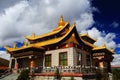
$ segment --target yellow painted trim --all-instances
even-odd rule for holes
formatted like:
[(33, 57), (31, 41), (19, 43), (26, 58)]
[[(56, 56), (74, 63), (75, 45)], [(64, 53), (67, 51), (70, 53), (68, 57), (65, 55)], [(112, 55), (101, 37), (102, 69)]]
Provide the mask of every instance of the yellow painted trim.
[(91, 50), (98, 50), (105, 49), (112, 53), (112, 54), (116, 53), (114, 51), (107, 48), (106, 47), (104, 44), (103, 46), (95, 47)]

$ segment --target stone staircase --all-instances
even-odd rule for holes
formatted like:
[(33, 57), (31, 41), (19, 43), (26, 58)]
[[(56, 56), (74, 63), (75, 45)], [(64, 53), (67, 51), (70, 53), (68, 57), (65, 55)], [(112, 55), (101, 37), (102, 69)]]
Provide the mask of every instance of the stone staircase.
[(18, 78), (19, 74), (15, 73), (11, 73), (11, 74), (3, 76), (4, 77), (0, 77), (0, 80), (16, 80)]

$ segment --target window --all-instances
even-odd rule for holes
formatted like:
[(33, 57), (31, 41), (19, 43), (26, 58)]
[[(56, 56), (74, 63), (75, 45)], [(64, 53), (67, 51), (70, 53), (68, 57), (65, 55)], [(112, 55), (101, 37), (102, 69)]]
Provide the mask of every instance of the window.
[(91, 62), (90, 61), (90, 55), (86, 55), (87, 66), (90, 66)]
[(81, 65), (81, 59), (82, 61), (81, 57), (82, 59), (81, 54), (82, 53), (78, 53), (77, 56), (77, 65)]
[(51, 65), (51, 54), (47, 54), (49, 55), (45, 55), (45, 65), (46, 67), (50, 67)]
[(59, 55), (59, 65), (66, 66), (67, 66), (67, 52), (61, 52)]

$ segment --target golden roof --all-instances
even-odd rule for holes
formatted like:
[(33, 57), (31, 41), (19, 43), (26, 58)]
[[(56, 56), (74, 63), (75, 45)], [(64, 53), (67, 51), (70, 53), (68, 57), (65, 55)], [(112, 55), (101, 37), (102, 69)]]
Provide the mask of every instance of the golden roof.
[(85, 36), (94, 41), (95, 43), (96, 41), (96, 40), (90, 37), (88, 33), (84, 34), (80, 34), (81, 37)]
[(88, 45), (92, 47), (97, 47), (95, 45), (90, 43), (91, 42), (88, 42), (81, 37), (86, 36), (87, 36), (87, 37), (95, 42), (96, 41), (87, 34), (89, 33), (85, 34), (80, 34), (79, 36), (82, 41)]
[(104, 49), (114, 54), (114, 50), (112, 48), (111, 50), (107, 48), (105, 44), (103, 46), (95, 47), (92, 49), (93, 51), (96, 50), (103, 50)]
[(70, 28), (69, 26), (69, 30), (64, 36), (57, 38), (55, 38), (41, 42), (36, 43), (25, 46), (27, 45), (25, 45), (19, 48), (12, 48), (5, 46), (3, 47), (6, 49), (10, 52), (16, 51), (24, 49), (33, 47), (36, 48), (45, 49), (41, 46), (44, 46), (52, 44), (57, 43), (64, 39), (73, 29), (75, 26), (71, 26)]
[(80, 38), (83, 42), (92, 47), (97, 47), (95, 45), (88, 42), (81, 38), (81, 35)]
[(7, 51), (11, 53), (12, 52), (22, 50), (30, 48), (33, 48), (44, 49), (43, 47), (40, 47), (33, 44), (31, 44), (27, 46), (25, 45), (19, 48), (13, 48), (15, 47), (12, 48), (5, 46), (4, 47)]
[(69, 29), (69, 30), (64, 36), (57, 38), (52, 39), (45, 41), (36, 43), (35, 45), (39, 46), (43, 46), (52, 44), (57, 43), (64, 39), (73, 29), (75, 26), (71, 26)]

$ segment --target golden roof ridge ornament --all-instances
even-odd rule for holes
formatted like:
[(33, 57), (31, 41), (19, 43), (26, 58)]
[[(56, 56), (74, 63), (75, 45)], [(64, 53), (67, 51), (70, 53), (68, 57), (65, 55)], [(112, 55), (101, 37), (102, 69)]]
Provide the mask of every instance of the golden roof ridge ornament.
[(17, 48), (16, 43), (15, 41), (13, 47), (14, 49)]
[(35, 38), (35, 33), (32, 33), (32, 38)]
[(102, 46), (106, 48), (106, 44), (105, 44)]
[(88, 32), (87, 31), (86, 35), (89, 36)]
[(114, 52), (114, 48), (113, 48), (109, 51)]
[(24, 46), (28, 46), (28, 42), (26, 40), (24, 43)]
[(61, 14), (60, 18), (60, 22), (64, 22), (63, 16)]
[(64, 26), (65, 24), (64, 20), (62, 15), (61, 14), (60, 19), (58, 23), (58, 26)]
[(68, 20), (68, 24), (70, 24), (70, 20)]
[(76, 26), (76, 21), (74, 21), (73, 26)]

